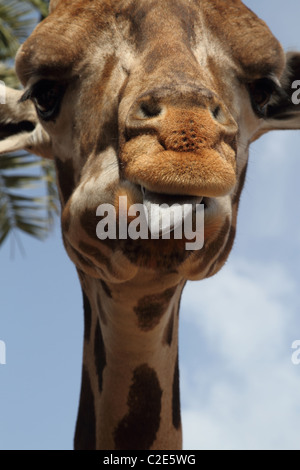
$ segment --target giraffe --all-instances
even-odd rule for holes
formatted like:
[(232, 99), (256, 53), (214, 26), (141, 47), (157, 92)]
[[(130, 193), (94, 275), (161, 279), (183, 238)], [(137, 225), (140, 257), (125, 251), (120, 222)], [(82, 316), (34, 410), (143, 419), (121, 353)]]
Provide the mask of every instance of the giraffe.
[[(7, 90), (6, 103), (0, 107), (1, 152), (25, 149), (55, 161), (62, 209), (62, 232), (66, 250), (76, 267), (82, 287), (85, 323), (81, 394), (75, 436), (75, 449), (180, 449), (182, 438), (180, 406), (178, 352), (178, 318), (181, 293), (187, 280), (199, 280), (212, 276), (221, 269), (229, 255), (235, 236), (239, 200), (246, 174), (249, 144), (271, 129), (296, 129), (300, 127), (298, 115), (299, 107), (291, 102), (292, 83), (296, 80), (300, 61), (299, 53), (286, 54), (265, 24), (240, 1), (141, 0), (63, 1), (50, 1), (50, 16), (39, 25), (17, 54), (16, 69), (26, 91)], [(98, 204), (111, 204), (117, 209), (121, 196), (127, 196), (129, 204), (139, 202), (150, 204), (171, 199), (182, 205), (188, 200), (201, 201), (205, 209), (205, 244), (203, 249), (191, 252), (184, 249), (185, 240), (99, 240), (96, 236)]]

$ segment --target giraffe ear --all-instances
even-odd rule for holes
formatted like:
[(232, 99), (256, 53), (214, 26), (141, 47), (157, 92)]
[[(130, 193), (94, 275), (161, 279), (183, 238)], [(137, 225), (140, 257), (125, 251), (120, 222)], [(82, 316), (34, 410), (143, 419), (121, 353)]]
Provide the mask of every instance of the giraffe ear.
[(20, 102), (22, 91), (11, 89), (0, 82), (0, 154), (13, 152), (21, 150), (25, 150), (29, 152), (45, 158), (52, 158), (51, 145), (50, 137), (42, 127), (38, 120), (34, 106), (31, 101)]
[(300, 129), (300, 53), (292, 52), (286, 53), (286, 64), (285, 69), (280, 79), (281, 88), (282, 92), (279, 97), (270, 104), (267, 110), (266, 125), (266, 131), (280, 129)]

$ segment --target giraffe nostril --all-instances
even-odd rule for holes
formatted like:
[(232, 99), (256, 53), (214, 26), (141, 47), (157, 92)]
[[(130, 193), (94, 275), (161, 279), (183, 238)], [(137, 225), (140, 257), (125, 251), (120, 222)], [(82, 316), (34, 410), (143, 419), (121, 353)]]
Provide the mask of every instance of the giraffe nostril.
[(220, 114), (221, 109), (219, 105), (215, 107), (212, 112), (214, 118), (217, 119), (218, 119), (218, 118)]

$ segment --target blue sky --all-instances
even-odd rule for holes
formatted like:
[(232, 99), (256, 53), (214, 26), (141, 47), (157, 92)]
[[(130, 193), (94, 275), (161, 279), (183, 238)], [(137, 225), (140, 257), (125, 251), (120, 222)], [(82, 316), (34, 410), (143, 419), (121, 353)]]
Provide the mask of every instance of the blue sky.
[[(212, 279), (188, 284), (184, 293), (181, 309), (180, 342), (180, 356), (184, 443), (185, 449), (300, 449), (299, 429), (300, 403), (300, 366), (293, 365), (291, 344), (300, 337), (299, 295), (300, 263), (300, 188), (298, 181), (300, 170), (300, 131), (271, 132), (251, 146), (250, 165), (240, 207), (238, 230), (234, 248), (225, 268)], [(63, 249), (58, 222), (54, 232), (44, 243), (22, 236), (25, 257), (17, 249), (12, 256), (9, 242), (0, 250), (0, 340), (5, 341), (7, 352), (7, 365), (0, 365), (0, 449), (71, 449), (79, 396), (80, 384), (83, 322), (81, 295), (75, 269)], [(247, 0), (246, 4), (265, 20), (286, 49), (300, 50), (299, 24), (300, 4), (294, 0)]]

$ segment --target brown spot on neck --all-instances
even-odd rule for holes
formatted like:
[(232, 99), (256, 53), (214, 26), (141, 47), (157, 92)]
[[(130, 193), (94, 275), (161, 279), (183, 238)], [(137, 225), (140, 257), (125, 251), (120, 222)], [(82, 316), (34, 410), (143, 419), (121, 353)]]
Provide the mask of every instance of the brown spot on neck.
[(96, 371), (97, 369), (98, 383), (99, 390), (101, 393), (103, 386), (103, 371), (106, 365), (106, 357), (105, 346), (103, 340), (103, 338), (99, 322), (98, 320), (95, 333), (94, 352)]
[(144, 331), (149, 331), (159, 324), (161, 318), (166, 311), (168, 307), (170, 301), (176, 292), (177, 286), (171, 288), (167, 289), (162, 293), (143, 297), (143, 298), (139, 300), (138, 305), (134, 309), (138, 319), (138, 323), (140, 328)]
[(166, 344), (171, 347), (173, 336), (174, 325), (176, 310), (174, 307), (173, 310), (166, 328), (164, 334), (164, 344)]
[(179, 362), (178, 355), (176, 361), (175, 365), (173, 381), (173, 386), (172, 407), (172, 419), (173, 425), (175, 429), (179, 430), (181, 426), (180, 400), (179, 374)]
[(85, 341), (90, 341), (91, 329), (92, 315), (90, 303), (88, 298), (84, 292), (83, 290), (83, 294), (84, 314), (84, 337)]
[(127, 400), (128, 412), (120, 422), (115, 430), (114, 435), (116, 450), (145, 450), (149, 449), (155, 440), (160, 424), (161, 402), (162, 392), (158, 378), (154, 370), (150, 368), (147, 364), (143, 364), (135, 369), (133, 373), (132, 381)]
[(89, 374), (87, 370), (83, 364), (82, 373), (82, 381), (81, 388), (80, 401), (78, 415), (77, 419), (75, 436), (74, 441), (74, 446), (75, 450), (96, 450), (96, 427), (95, 414), (94, 397), (91, 386)]

